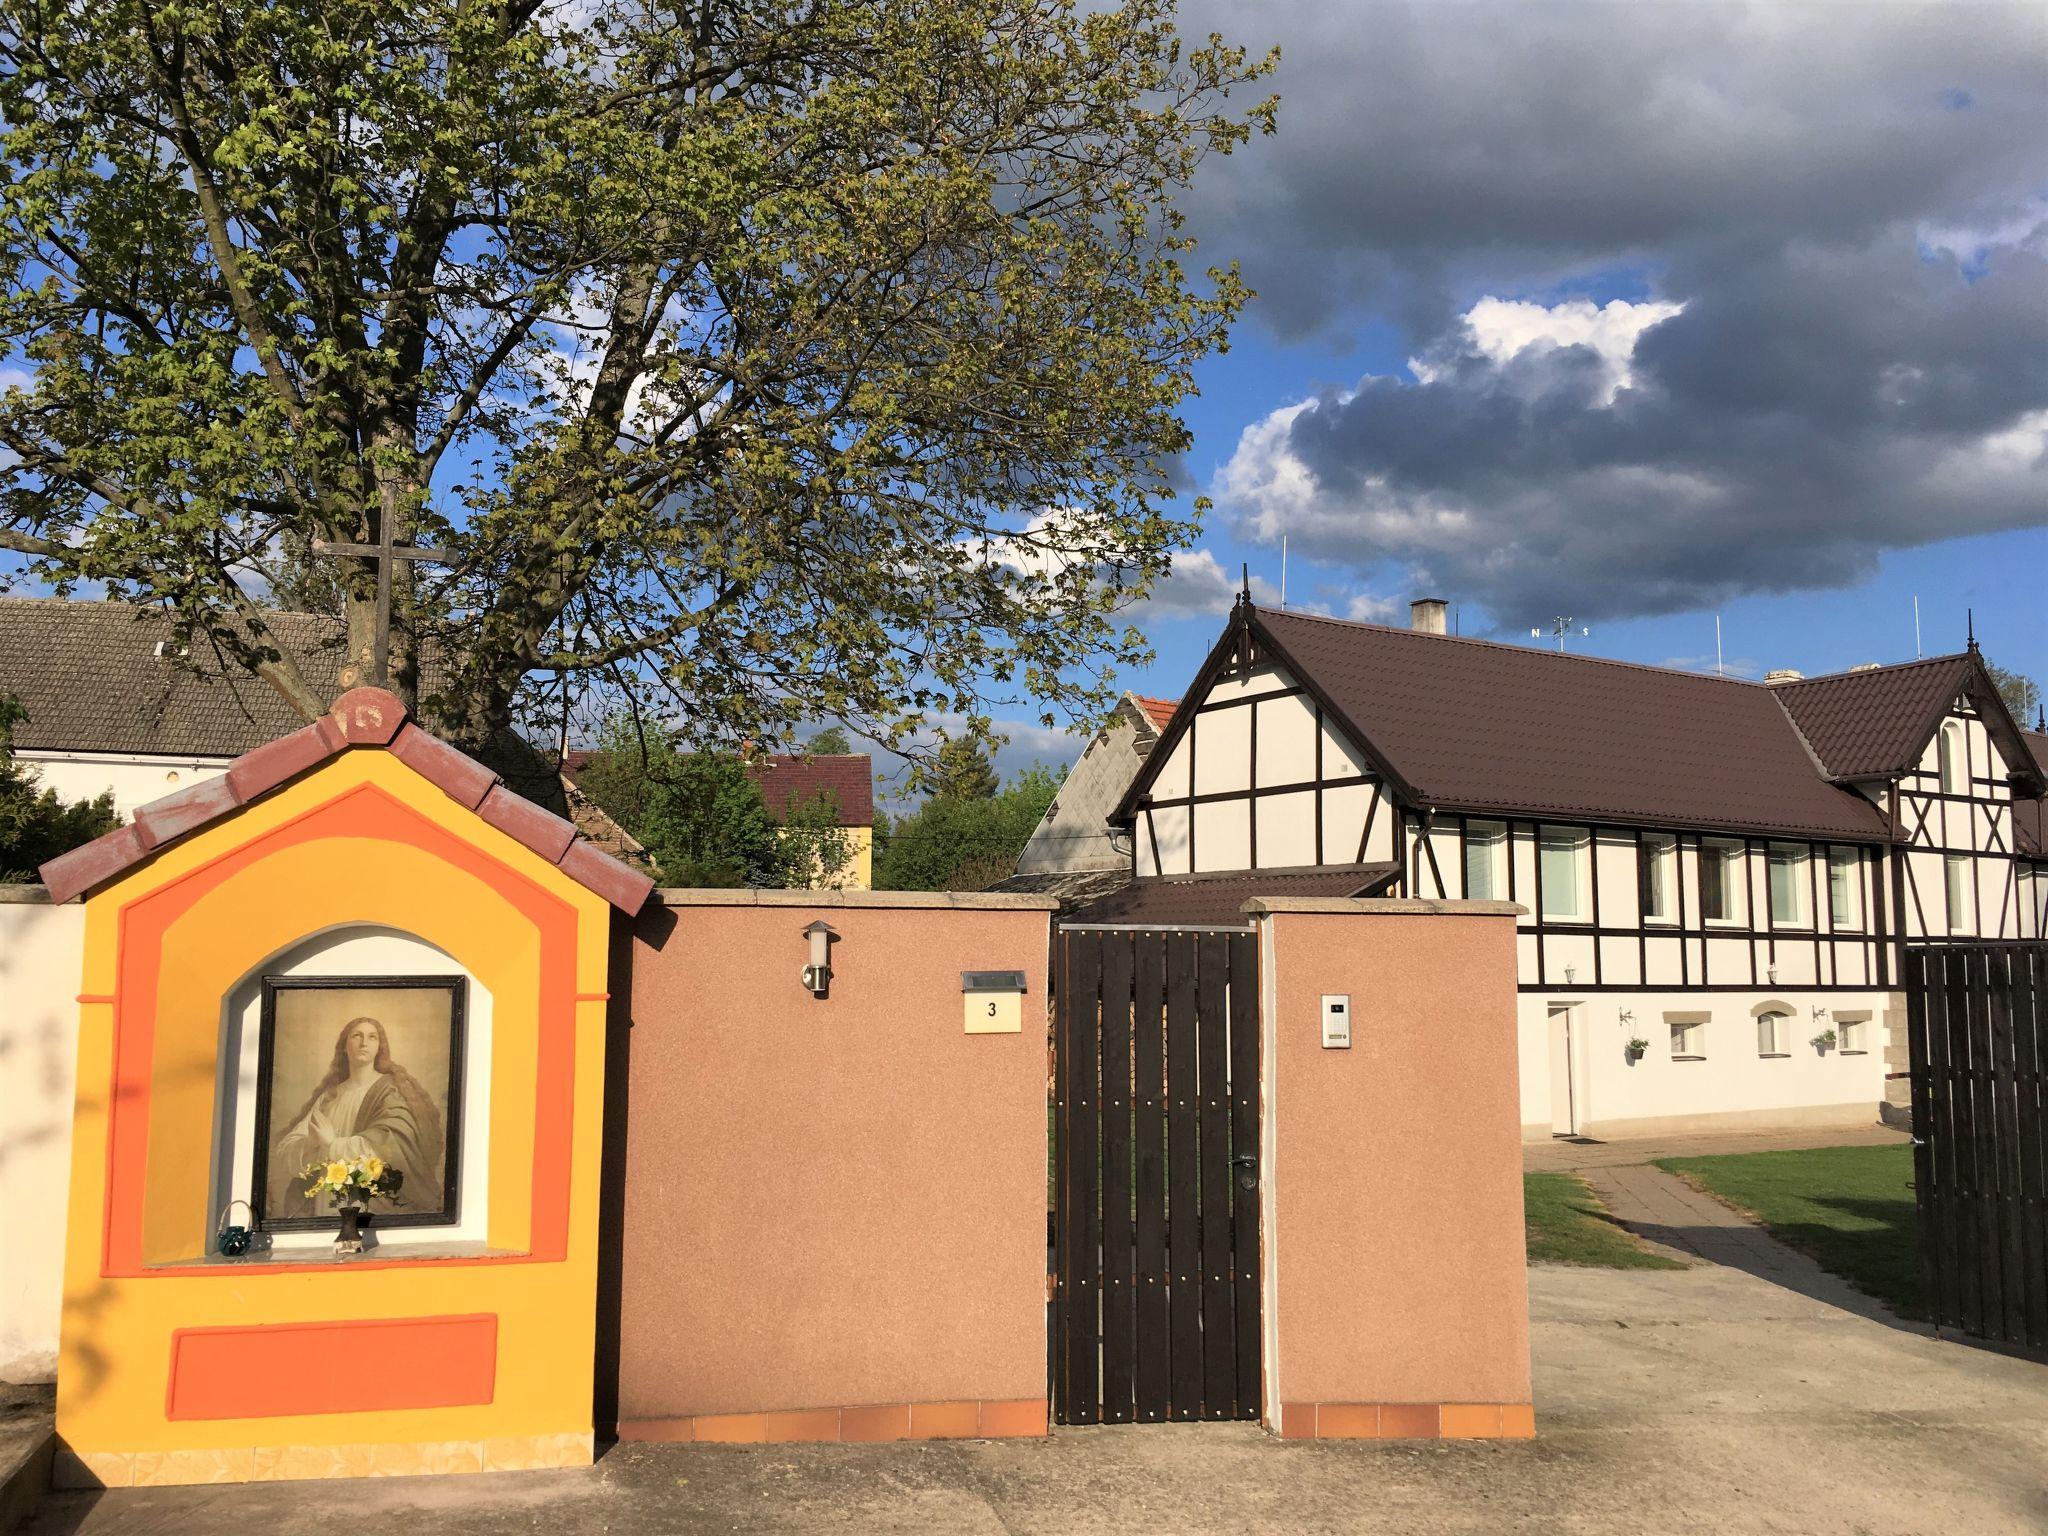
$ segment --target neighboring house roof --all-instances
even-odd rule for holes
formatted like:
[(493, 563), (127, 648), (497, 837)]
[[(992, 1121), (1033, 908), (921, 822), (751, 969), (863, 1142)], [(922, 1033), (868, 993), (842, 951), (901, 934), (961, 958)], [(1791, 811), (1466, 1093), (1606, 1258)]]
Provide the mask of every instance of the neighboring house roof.
[(1574, 654), (1297, 614), (1254, 611), (1249, 620), (1286, 667), (1317, 693), (1419, 804), (1524, 815), (1608, 819), (1633, 823), (1885, 840), (1893, 834), (1884, 814), (1861, 796), (1827, 782), (1769, 686)]
[[(196, 646), (188, 658), (171, 653), (174, 626), (164, 610), (125, 603), (0, 596), (0, 692), (18, 697), (28, 714), (14, 737), (22, 749), (232, 758), (305, 725), (305, 720), (266, 683)], [(343, 627), (325, 615), (279, 612), (264, 615), (281, 645), (298, 662), (312, 687), (329, 699), (339, 690)]]
[[(2015, 800), (2014, 808), (2018, 851), (2029, 858), (2048, 860), (2048, 798)], [(2021, 738), (2038, 769), (2048, 777), (2048, 733), (2023, 731)]]
[[(186, 657), (173, 653), (174, 625), (163, 609), (117, 602), (0, 596), (0, 695), (16, 696), (28, 714), (12, 738), (20, 750), (233, 759), (301, 728), (307, 722), (267, 684), (200, 647)], [(478, 755), (511, 789), (555, 814), (567, 817), (610, 853), (632, 857), (641, 847), (586, 797), (569, 791), (553, 758), (508, 729), (492, 740)], [(328, 699), (338, 694), (344, 627), (331, 616), (278, 611), (264, 614), (280, 645), (292, 655), (315, 692)]]
[(1065, 913), (1063, 920), (1076, 923), (1144, 924), (1148, 926), (1248, 924), (1242, 905), (1252, 897), (1350, 897), (1372, 894), (1400, 872), (1394, 863), (1314, 866), (1260, 870), (1255, 873), (1228, 873), (1136, 879), (1110, 894)]
[(238, 756), (225, 773), (140, 807), (132, 822), (44, 864), (39, 872), (53, 902), (69, 901), (116, 878), (176, 842), (224, 818), (350, 749), (385, 750), (455, 801), (628, 914), (637, 912), (654, 886), (651, 877), (604, 852), (573, 825), (508, 788), (497, 773), (414, 724), (398, 697), (380, 689), (360, 688), (341, 695), (327, 716)]
[(986, 888), (991, 892), (1050, 895), (1067, 905), (1090, 902), (1118, 890), (1131, 883), (1133, 877), (1128, 858), (1122, 866), (1112, 869), (1062, 870), (1013, 874)]
[(780, 818), (794, 805), (813, 801), (821, 794), (830, 795), (836, 805), (839, 825), (851, 827), (873, 826), (873, 759), (866, 754), (804, 756), (784, 754), (768, 754), (751, 757), (745, 764), (770, 812)]
[[(760, 789), (768, 811), (779, 818), (785, 816), (792, 803), (802, 804), (829, 793), (837, 810), (837, 824), (843, 827), (870, 827), (874, 824), (873, 761), (869, 754), (835, 754), (806, 756), (795, 754), (764, 754), (748, 759), (747, 772)], [(593, 749), (571, 749), (562, 756), (562, 770), (573, 783), (597, 754)]]
[(1171, 721), (1180, 701), (1154, 698), (1131, 693), (1127, 695), (1150, 722), (1156, 732), (1163, 732)]
[(1841, 780), (1887, 777), (1907, 770), (1919, 761), (1936, 722), (1968, 686), (1973, 670), (1970, 654), (1958, 654), (1780, 684), (1773, 691), (1831, 777)]

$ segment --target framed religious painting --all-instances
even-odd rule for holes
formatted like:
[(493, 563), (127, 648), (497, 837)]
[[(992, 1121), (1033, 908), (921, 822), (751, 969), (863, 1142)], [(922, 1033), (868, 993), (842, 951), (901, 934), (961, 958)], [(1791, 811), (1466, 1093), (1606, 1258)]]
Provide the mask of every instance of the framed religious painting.
[(380, 1190), (365, 1201), (377, 1227), (446, 1225), (458, 1221), (460, 1202), (460, 1133), (466, 981), (452, 976), (346, 977), (276, 976), (263, 979), (251, 1197), (257, 1225), (268, 1231), (327, 1229), (336, 1225), (330, 1198), (308, 1189), (334, 1163), (375, 1175)]

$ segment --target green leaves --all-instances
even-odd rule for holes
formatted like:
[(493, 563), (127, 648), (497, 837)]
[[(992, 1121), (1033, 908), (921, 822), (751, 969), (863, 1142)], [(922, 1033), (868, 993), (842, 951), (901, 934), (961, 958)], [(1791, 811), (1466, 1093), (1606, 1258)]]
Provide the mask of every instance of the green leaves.
[[(687, 716), (695, 738), (780, 740), (821, 712), (913, 753), (935, 715), (1031, 704), (1043, 719), (1099, 713), (1115, 670), (1145, 650), (1118, 618), (1195, 535), (1166, 474), (1189, 440), (1177, 405), (1249, 295), (1228, 265), (1194, 279), (1175, 201), (1205, 159), (1271, 127), (1271, 104), (1229, 104), (1271, 66), (1216, 38), (1184, 49), (1167, 0), (1082, 11), (1061, 0), (739, 0), (712, 6), (401, 0), (68, 7), (0, 0), (0, 339), (35, 368), (34, 388), (0, 401), (0, 525), (46, 579), (91, 578), (160, 603), (315, 711), (291, 658), (263, 644), (259, 602), (330, 587), (299, 569), (312, 539), (374, 540), (385, 522), (458, 552), (452, 568), (409, 575), (403, 627), (451, 658), (446, 689), (424, 702), (444, 727), (478, 738), (528, 705), (559, 712), (561, 678), (599, 712), (627, 695)], [(337, 569), (353, 660), (368, 638), (369, 569)]]

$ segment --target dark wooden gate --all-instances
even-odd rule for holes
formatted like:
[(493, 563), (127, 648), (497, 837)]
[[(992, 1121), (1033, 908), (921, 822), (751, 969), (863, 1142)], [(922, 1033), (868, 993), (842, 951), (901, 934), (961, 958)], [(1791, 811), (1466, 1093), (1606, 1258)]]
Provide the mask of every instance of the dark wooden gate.
[(1074, 1424), (1258, 1418), (1260, 1411), (1259, 1020), (1256, 942), (1251, 932), (1062, 927), (1055, 938), (1055, 1127), (1052, 1394), (1056, 1422)]
[(1902, 971), (1908, 1006), (1921, 1281), (1924, 1306), (1937, 1324), (1979, 1337), (2037, 1349), (2048, 1348), (2048, 1134), (2048, 944), (1955, 943), (1907, 948)]

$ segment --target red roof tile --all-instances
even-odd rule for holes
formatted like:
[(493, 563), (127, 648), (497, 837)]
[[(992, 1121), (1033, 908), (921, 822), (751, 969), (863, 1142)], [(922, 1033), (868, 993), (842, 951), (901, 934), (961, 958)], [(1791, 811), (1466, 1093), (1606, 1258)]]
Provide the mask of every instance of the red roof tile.
[(1156, 731), (1163, 732), (1171, 721), (1178, 707), (1179, 701), (1137, 695), (1133, 693), (1129, 696), (1151, 722)]
[(1878, 841), (1893, 835), (1884, 815), (1861, 796), (1828, 782), (1771, 689), (1760, 684), (1545, 650), (1304, 615), (1253, 610), (1250, 620), (1303, 682), (1313, 686), (1423, 804), (1455, 809)]
[(872, 758), (866, 754), (804, 756), (784, 754), (769, 754), (752, 757), (746, 766), (771, 814), (785, 816), (792, 804), (808, 803), (822, 794), (831, 795), (837, 809), (839, 825), (850, 827), (872, 826), (874, 820)]
[(44, 864), (39, 872), (53, 902), (66, 902), (120, 875), (176, 841), (227, 816), (345, 750), (387, 750), (466, 809), (471, 809), (628, 914), (637, 911), (653, 887), (652, 878), (617, 861), (581, 836), (572, 825), (507, 788), (492, 771), (412, 724), (400, 699), (380, 689), (355, 689), (343, 694), (327, 717), (237, 757), (222, 777), (208, 780), (139, 808), (134, 822)]

